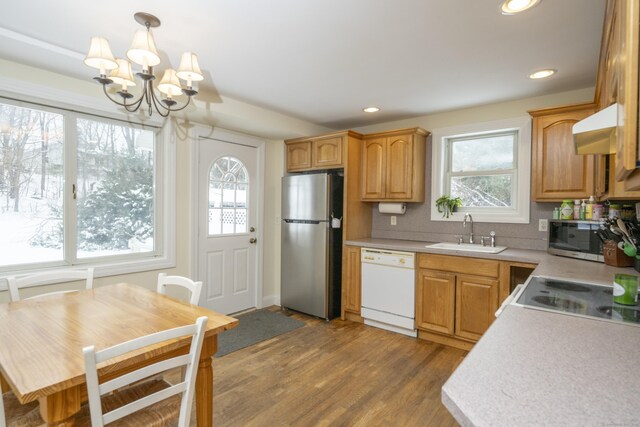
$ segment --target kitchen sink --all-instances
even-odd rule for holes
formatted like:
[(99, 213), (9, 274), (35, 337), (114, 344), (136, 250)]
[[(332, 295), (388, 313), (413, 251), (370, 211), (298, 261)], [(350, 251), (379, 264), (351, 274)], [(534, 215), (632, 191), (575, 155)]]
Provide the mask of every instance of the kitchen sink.
[(487, 246), (483, 246), (478, 244), (460, 243), (462, 244), (454, 243), (442, 243), (427, 245), (425, 247), (434, 249), (438, 249), (458, 251), (474, 252), (495, 254), (503, 251), (508, 248), (504, 246), (497, 246), (493, 247)]

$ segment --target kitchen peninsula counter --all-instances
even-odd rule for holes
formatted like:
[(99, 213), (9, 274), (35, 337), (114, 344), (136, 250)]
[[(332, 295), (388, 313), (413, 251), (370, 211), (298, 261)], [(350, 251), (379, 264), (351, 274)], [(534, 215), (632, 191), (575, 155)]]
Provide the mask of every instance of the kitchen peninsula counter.
[[(462, 426), (508, 425), (527, 426), (558, 425), (569, 426), (640, 425), (640, 414), (637, 409), (640, 374), (637, 363), (640, 359), (640, 326), (605, 321), (509, 305), (485, 333), (442, 388), (442, 402)], [(610, 285), (615, 273), (639, 274), (631, 268), (616, 268), (599, 263), (555, 256), (542, 251), (509, 249), (497, 254), (476, 253), (427, 248), (428, 242), (382, 239), (361, 239), (348, 241), (347, 245), (421, 253), (431, 253), (536, 264), (535, 275)]]

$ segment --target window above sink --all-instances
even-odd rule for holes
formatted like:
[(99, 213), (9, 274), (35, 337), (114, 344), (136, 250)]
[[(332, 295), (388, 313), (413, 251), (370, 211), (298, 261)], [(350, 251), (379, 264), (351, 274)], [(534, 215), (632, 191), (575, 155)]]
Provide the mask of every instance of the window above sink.
[[(461, 198), (464, 205), (457, 210), (463, 213), (471, 213), (477, 222), (529, 223), (531, 122), (529, 117), (459, 126), (434, 130), (432, 140), (432, 182), (431, 195), (432, 201), (442, 195)], [(437, 208), (432, 202), (431, 221), (462, 221), (463, 215), (453, 215), (443, 219)]]

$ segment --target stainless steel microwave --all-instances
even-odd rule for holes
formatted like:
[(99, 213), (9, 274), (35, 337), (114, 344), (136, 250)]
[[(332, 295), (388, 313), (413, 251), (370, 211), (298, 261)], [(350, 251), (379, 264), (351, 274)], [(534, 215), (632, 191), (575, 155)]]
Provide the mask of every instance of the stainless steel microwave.
[(550, 220), (548, 230), (548, 252), (557, 255), (600, 262), (604, 262), (603, 249), (603, 243), (595, 233), (600, 227), (600, 221), (562, 220)]

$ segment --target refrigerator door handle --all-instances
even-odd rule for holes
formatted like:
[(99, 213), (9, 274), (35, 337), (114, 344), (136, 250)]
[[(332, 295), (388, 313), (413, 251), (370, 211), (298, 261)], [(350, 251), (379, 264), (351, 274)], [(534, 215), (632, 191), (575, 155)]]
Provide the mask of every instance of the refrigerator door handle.
[(324, 222), (326, 221), (312, 220), (298, 220), (286, 219), (282, 219), (283, 222), (290, 224), (290, 223), (305, 224), (321, 224), (319, 223)]

